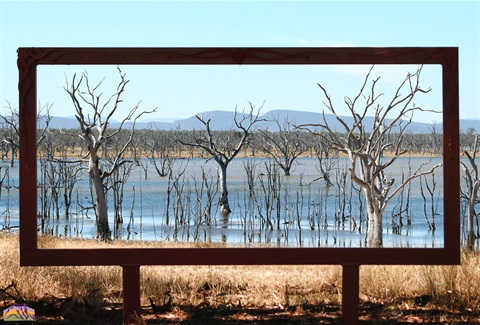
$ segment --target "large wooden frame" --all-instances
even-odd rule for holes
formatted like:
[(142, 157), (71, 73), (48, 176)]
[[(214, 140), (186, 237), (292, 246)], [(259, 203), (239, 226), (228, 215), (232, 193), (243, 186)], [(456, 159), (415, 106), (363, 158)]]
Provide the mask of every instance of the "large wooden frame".
[[(22, 266), (82, 265), (121, 265), (130, 276), (136, 276), (138, 267), (142, 265), (246, 265), (301, 264), (340, 264), (353, 279), (354, 285), (358, 288), (358, 266), (364, 264), (460, 264), (459, 138), (458, 48), (21, 48), (18, 49), (20, 129), (20, 262)], [(37, 245), (37, 152), (36, 143), (37, 65), (65, 65), (69, 64), (104, 64), (117, 65), (140, 64), (144, 65), (195, 64), (211, 65), (220, 64), (246, 65), (250, 64), (267, 65), (295, 64), (299, 65), (328, 64), (437, 64), (442, 66), (443, 99), (443, 150), (444, 178), (444, 248), (438, 248), (177, 248), (71, 249), (39, 249)], [(357, 300), (350, 297), (352, 304)]]

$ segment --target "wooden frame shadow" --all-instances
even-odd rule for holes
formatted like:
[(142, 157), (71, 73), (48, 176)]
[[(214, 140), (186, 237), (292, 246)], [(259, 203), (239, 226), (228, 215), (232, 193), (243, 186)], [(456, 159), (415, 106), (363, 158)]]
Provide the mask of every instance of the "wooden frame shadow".
[[(86, 265), (247, 265), (301, 264), (338, 264), (345, 265), (380, 264), (460, 264), (459, 126), (458, 48), (18, 48), (20, 129), (20, 262), (21, 266)], [(103, 64), (118, 65), (139, 64), (143, 65), (196, 64), (210, 65), (221, 64), (239, 65), (326, 64), (438, 64), (442, 66), (443, 108), (443, 150), (444, 180), (444, 248), (438, 248), (176, 248), (72, 249), (39, 249), (37, 245), (37, 152), (36, 143), (37, 65), (66, 65), (70, 64)]]

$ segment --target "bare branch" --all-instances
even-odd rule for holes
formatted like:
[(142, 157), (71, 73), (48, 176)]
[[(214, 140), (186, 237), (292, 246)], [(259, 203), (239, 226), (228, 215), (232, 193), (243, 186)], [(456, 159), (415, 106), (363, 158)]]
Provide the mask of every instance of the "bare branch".
[(387, 204), (397, 193), (401, 191), (401, 189), (407, 185), (410, 181), (421, 176), (433, 173), (436, 169), (442, 166), (442, 163), (439, 163), (430, 168), (429, 170), (425, 171), (421, 171), (422, 169), (427, 163), (424, 163), (410, 176), (400, 185), (386, 198), (385, 203), (385, 208)]

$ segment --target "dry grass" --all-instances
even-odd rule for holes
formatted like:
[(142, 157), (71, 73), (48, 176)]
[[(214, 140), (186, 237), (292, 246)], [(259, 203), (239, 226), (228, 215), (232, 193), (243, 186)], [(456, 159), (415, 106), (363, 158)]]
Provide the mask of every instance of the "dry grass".
[(447, 307), (462, 310), (469, 310), (477, 313), (480, 312), (480, 255), (476, 253), (462, 253), (461, 266), (361, 266), (360, 291), (365, 295), (386, 301), (392, 301), (406, 298), (425, 297), (438, 306)]
[(213, 266), (195, 267), (188, 266), (184, 267), (142, 267), (142, 297), (157, 297), (160, 303), (165, 303), (171, 297), (174, 301), (184, 304), (194, 305), (203, 304), (207, 305), (230, 304), (237, 306), (278, 306), (299, 305), (308, 303), (313, 304), (339, 302), (338, 287), (341, 280), (341, 269), (337, 267), (291, 266)]
[[(19, 262), (19, 247), (18, 236), (9, 234), (0, 233), (0, 249), (2, 252), (0, 259), (0, 288), (4, 288), (15, 282), (16, 294), (23, 300), (35, 300), (41, 297), (47, 296), (64, 297), (72, 297), (79, 300), (90, 299), (93, 303), (96, 298), (101, 299), (102, 294), (121, 287), (121, 267), (115, 267), (20, 267)], [(46, 240), (41, 237), (40, 243)]]
[[(315, 305), (337, 306), (341, 305), (341, 266), (314, 266), (145, 266), (141, 268), (141, 296), (143, 306), (232, 306), (244, 308), (253, 306), (262, 307), (277, 307)], [(477, 252), (462, 255), (462, 266), (361, 266), (360, 291), (364, 301), (395, 304), (401, 300), (403, 304), (413, 306), (427, 303), (455, 310), (464, 310), (477, 315), (480, 311), (480, 256)], [(3, 253), (0, 259), (0, 289), (4, 289), (14, 282), (15, 286), (8, 289), (7, 294), (0, 291), (0, 299), (7, 303), (13, 303), (13, 298), (25, 301), (37, 301), (46, 297), (56, 297), (98, 307), (104, 302), (117, 303), (122, 302), (121, 267), (20, 267), (18, 236), (10, 234), (0, 233), (0, 248)], [(48, 237), (39, 237), (39, 247), (80, 247), (87, 241), (74, 239), (67, 240)], [(110, 244), (88, 240), (88, 247), (103, 247)], [(125, 244), (120, 242), (112, 244), (118, 247)], [(156, 242), (148, 245), (161, 245)]]

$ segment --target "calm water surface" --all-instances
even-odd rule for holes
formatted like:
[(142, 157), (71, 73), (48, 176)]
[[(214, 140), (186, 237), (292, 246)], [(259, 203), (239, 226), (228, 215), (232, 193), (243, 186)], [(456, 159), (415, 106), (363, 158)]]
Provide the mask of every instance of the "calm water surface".
[[(207, 190), (201, 188), (202, 173), (206, 175), (211, 189), (216, 187), (217, 167), (215, 162), (201, 159), (179, 160), (175, 162), (173, 174), (178, 181), (177, 188), (170, 182), (170, 205), (167, 210), (167, 191), (169, 184), (168, 178), (158, 176), (150, 164), (145, 180), (145, 170), (136, 166), (124, 187), (123, 222), (114, 233), (117, 238), (133, 240), (226, 242), (243, 246), (261, 243), (279, 247), (365, 247), (366, 215), (362, 196), (352, 187), (348, 177), (342, 177), (347, 163), (346, 158), (340, 158), (330, 176), (334, 187), (327, 187), (323, 180), (318, 180), (318, 160), (313, 158), (298, 158), (289, 177), (281, 176), (274, 191), (269, 183), (268, 170), (272, 167), (267, 158), (236, 158), (229, 164), (227, 177), (231, 214), (224, 216), (218, 211), (218, 191), (213, 199), (210, 222), (206, 220)], [(443, 247), (443, 171), (440, 166), (433, 175), (425, 177), (431, 189), (436, 181), (433, 199), (423, 183), (425, 201), (422, 196), (420, 179), (416, 179), (405, 190), (402, 204), (399, 195), (390, 202), (383, 219), (384, 247)], [(71, 219), (44, 218), (43, 231), (54, 235), (90, 238), (95, 238), (95, 218), (93, 210), (82, 211), (82, 207), (91, 205), (88, 179), (84, 176), (75, 190)], [(10, 169), (9, 178), (4, 180), (0, 201), (1, 220), (0, 227), (14, 229), (18, 226), (18, 167)], [(413, 172), (423, 163), (430, 162), (426, 157), (415, 158), (401, 157), (388, 170), (387, 175), (395, 179), (394, 188), (400, 184), (403, 173), (408, 174), (410, 168)], [(256, 164), (255, 197), (249, 196), (245, 166), (247, 160)], [(407, 206), (407, 189), (410, 193), (408, 204), (411, 225), (407, 225), (407, 218), (403, 219), (403, 227), (399, 227), (400, 217), (392, 218)], [(114, 229), (113, 196), (109, 193), (110, 228)], [(425, 168), (441, 162), (441, 158), (434, 158)], [(428, 224), (434, 222), (436, 230), (430, 230)], [(39, 219), (39, 230), (43, 222)], [(177, 176), (185, 169), (182, 177)], [(431, 214), (433, 204), (434, 220)], [(166, 222), (167, 213), (170, 220)]]

